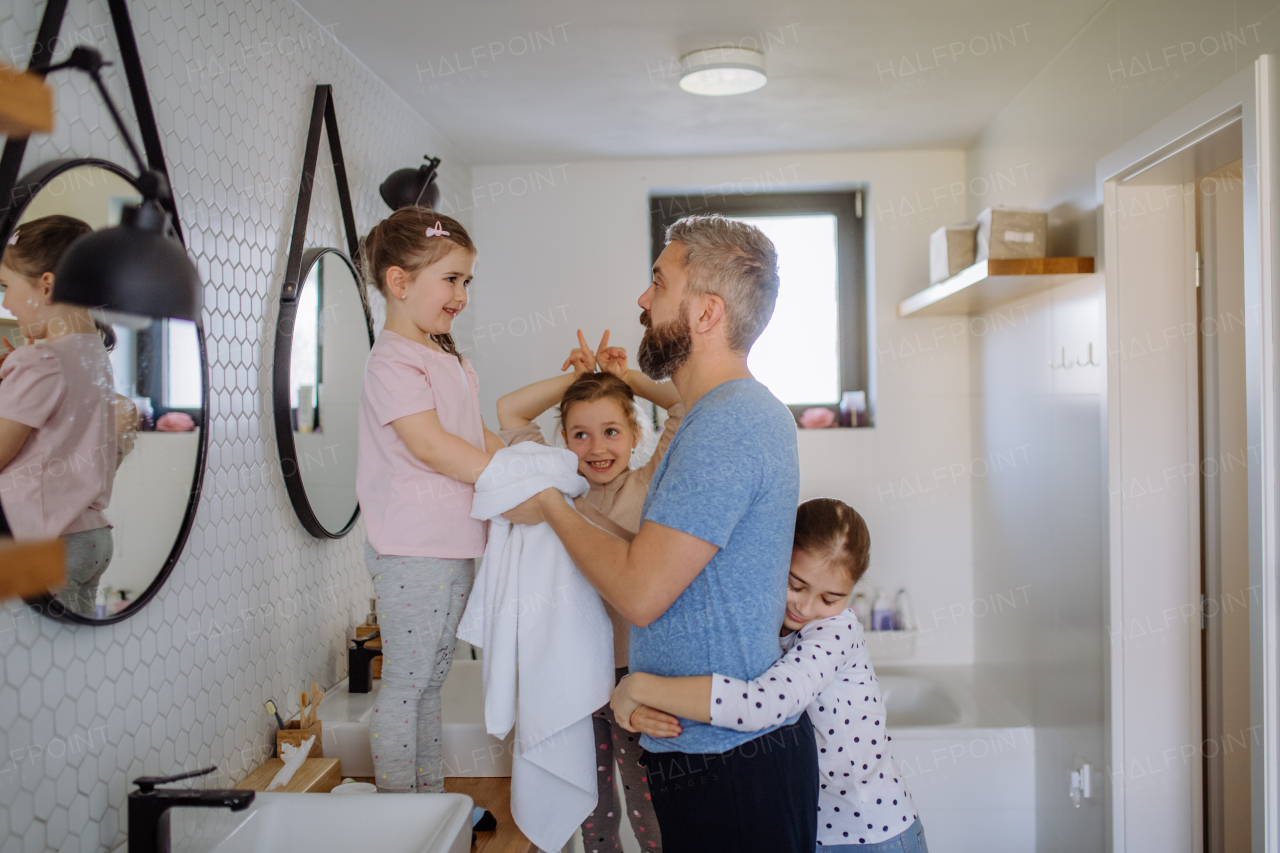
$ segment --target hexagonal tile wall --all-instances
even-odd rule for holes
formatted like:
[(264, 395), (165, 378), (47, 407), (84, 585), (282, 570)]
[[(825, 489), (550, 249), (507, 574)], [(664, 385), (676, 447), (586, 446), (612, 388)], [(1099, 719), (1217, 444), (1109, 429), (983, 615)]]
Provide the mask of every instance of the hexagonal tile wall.
[[(376, 187), (391, 170), (417, 163), (426, 152), (444, 157), (441, 182), (446, 198), (468, 198), (471, 172), (462, 156), (339, 44), (333, 32), (288, 1), (185, 2), (147, 0), (129, 5), (190, 251), (205, 282), (204, 315), (211, 377), (210, 442), (203, 496), (186, 549), (164, 588), (139, 614), (114, 626), (80, 627), (55, 623), (11, 601), (0, 612), (0, 851), (109, 850), (125, 841), (124, 806), (132, 777), (217, 765), (220, 771), (203, 785), (230, 786), (271, 752), (275, 740), (262, 703), (272, 696), (292, 712), (300, 685), (314, 680), (328, 686), (345, 676), (345, 636), (367, 611), (371, 585), (362, 560), (363, 524), (339, 541), (313, 539), (298, 523), (283, 485), (271, 422), (271, 364), (275, 306), (282, 279), (314, 86), (332, 82), (358, 225), (362, 233), (387, 214)], [(22, 169), (56, 158), (96, 155), (133, 168), (105, 109), (83, 75), (55, 74), (57, 125), (54, 134), (32, 138)], [(113, 61), (118, 53), (105, 2), (71, 2), (56, 60), (78, 43), (93, 44)], [(19, 0), (0, 9), (0, 48), (5, 62), (25, 68), (44, 4)], [(307, 244), (344, 247), (332, 168), (323, 149)], [(130, 101), (119, 64), (107, 69), (108, 86), (136, 134)]]

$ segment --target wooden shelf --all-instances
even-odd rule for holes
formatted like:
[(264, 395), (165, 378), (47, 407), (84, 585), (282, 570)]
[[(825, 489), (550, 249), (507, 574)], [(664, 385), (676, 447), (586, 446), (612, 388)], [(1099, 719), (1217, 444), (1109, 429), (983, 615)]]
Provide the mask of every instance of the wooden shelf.
[(1091, 257), (1068, 257), (1064, 258), (986, 259), (900, 302), (897, 311), (898, 317), (977, 314), (1005, 303), (1093, 273), (1095, 260)]
[(0, 64), (0, 133), (13, 138), (27, 137), (33, 132), (50, 133), (53, 128), (53, 114), (52, 91), (41, 76)]
[[(307, 758), (295, 773), (287, 784), (274, 790), (279, 793), (328, 793), (342, 781), (339, 759), (331, 758)], [(278, 758), (270, 758), (239, 783), (235, 788), (266, 792), (267, 786), (284, 766), (284, 762)]]
[(37, 596), (60, 586), (64, 583), (64, 546), (61, 540), (15, 542), (7, 537), (0, 537), (0, 598)]

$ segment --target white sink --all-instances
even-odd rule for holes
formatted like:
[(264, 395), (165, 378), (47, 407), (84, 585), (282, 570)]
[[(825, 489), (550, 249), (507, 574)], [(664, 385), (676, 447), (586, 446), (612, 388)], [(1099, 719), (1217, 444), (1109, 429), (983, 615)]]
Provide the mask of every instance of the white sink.
[[(442, 688), (442, 755), (445, 776), (511, 776), (513, 735), (501, 740), (488, 735), (484, 723), (482, 684), (482, 662), (478, 660), (456, 659)], [(373, 680), (373, 692), (365, 694), (350, 694), (345, 680), (327, 691), (318, 709), (318, 717), (323, 722), (322, 746), (324, 757), (340, 759), (342, 776), (372, 777), (374, 773), (368, 726), (381, 680)]]
[(349, 795), (274, 793), (258, 793), (249, 808), (237, 813), (226, 809), (178, 808), (169, 810), (172, 853), (272, 853), (294, 850), (310, 853), (350, 853), (367, 850), (383, 853), (467, 853), (471, 845), (472, 799), (462, 794), (389, 794)]

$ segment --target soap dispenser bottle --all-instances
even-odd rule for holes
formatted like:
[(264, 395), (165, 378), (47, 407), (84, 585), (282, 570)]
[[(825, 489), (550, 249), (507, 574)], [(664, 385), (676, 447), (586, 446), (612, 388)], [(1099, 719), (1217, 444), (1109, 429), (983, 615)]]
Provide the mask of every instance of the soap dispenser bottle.
[(914, 611), (910, 597), (905, 588), (900, 588), (897, 594), (896, 604), (897, 616), (897, 627), (901, 630), (911, 630), (916, 627)]
[(379, 637), (380, 629), (366, 636), (352, 640), (353, 646), (348, 649), (349, 663), (348, 692), (353, 693), (369, 693), (372, 688), (372, 668), (373, 660), (383, 654), (381, 649), (364, 647), (366, 643)]
[(871, 602), (867, 595), (860, 592), (855, 595), (853, 603), (853, 608), (855, 615), (862, 627), (864, 631), (870, 631), (872, 626), (871, 619), (872, 613)]
[(886, 589), (877, 596), (872, 612), (872, 629), (876, 631), (891, 631), (895, 629), (895, 616), (893, 603), (889, 593)]

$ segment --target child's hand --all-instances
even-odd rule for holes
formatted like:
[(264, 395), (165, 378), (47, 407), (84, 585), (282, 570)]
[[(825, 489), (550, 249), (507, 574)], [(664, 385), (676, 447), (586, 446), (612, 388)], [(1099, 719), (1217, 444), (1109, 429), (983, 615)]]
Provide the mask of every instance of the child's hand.
[(633, 676), (628, 675), (621, 680), (611, 693), (610, 706), (619, 725), (625, 729), (633, 732), (637, 731), (630, 723), (631, 715), (641, 706), (631, 695), (629, 682)]
[(596, 352), (597, 362), (601, 371), (610, 373), (623, 379), (628, 371), (628, 360), (625, 348), (619, 347), (609, 347), (608, 342), (610, 331), (606, 330)]
[(676, 737), (682, 733), (682, 729), (676, 717), (642, 704), (630, 716), (631, 730), (646, 734), (658, 738), (665, 738)]
[(0, 341), (3, 345), (3, 351), (0, 351), (0, 367), (7, 357), (14, 352), (16, 348), (8, 338), (0, 338)]
[(580, 376), (586, 373), (592, 373), (596, 371), (597, 364), (596, 356), (586, 344), (582, 331), (578, 329), (577, 334), (580, 345), (578, 349), (573, 349), (560, 370), (564, 371), (573, 366), (576, 376)]

